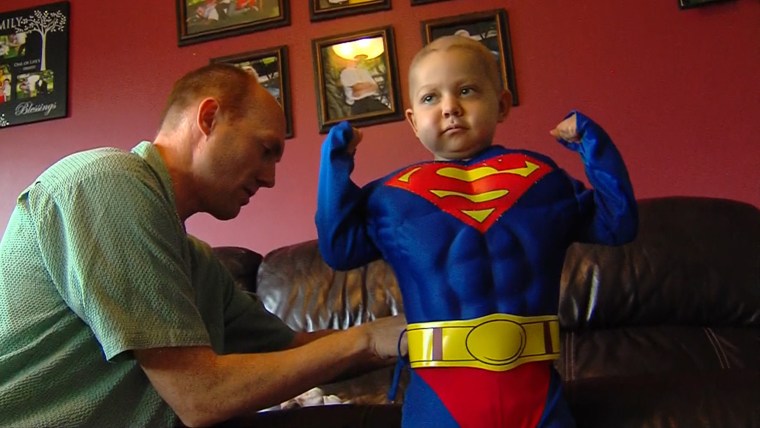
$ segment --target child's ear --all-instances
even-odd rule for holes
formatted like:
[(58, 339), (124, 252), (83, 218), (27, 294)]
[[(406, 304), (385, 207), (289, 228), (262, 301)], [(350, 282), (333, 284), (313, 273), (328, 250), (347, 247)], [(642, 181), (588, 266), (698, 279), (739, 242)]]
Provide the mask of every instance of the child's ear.
[(409, 108), (405, 110), (405, 116), (407, 121), (413, 129), (413, 130), (416, 136), (417, 134), (417, 128), (413, 110)]
[(499, 98), (499, 122), (502, 122), (506, 117), (508, 113), (512, 103), (512, 96), (510, 91), (505, 89), (502, 92)]

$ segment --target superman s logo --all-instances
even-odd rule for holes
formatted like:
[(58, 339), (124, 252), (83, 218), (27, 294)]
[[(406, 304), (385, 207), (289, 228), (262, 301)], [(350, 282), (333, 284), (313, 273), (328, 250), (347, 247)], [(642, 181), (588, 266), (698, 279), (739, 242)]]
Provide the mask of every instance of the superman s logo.
[(552, 167), (525, 154), (506, 154), (469, 166), (438, 162), (409, 167), (390, 178), (385, 184), (394, 187), (406, 190), (427, 200), (443, 211), (484, 233), (531, 187), (541, 178), (552, 170)]

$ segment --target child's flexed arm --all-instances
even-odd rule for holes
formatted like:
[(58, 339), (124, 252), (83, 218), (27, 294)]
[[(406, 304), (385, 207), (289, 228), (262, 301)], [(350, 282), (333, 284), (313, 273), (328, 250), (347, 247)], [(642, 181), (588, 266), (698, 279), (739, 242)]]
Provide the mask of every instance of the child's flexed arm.
[(633, 240), (638, 230), (638, 214), (636, 201), (626, 167), (620, 154), (607, 134), (602, 128), (580, 112), (573, 111), (549, 133), (566, 147), (579, 153), (584, 163), (586, 173), (593, 190), (588, 190), (578, 181), (576, 195), (581, 211), (588, 214), (588, 222), (583, 230), (579, 231), (578, 240), (589, 242), (609, 244), (622, 244)]
[(550, 132), (551, 135), (559, 140), (563, 140), (568, 142), (572, 142), (576, 143), (580, 141), (580, 136), (577, 130), (577, 118), (575, 113), (573, 113), (568, 117), (561, 122), (552, 130)]
[(332, 128), (324, 141), (322, 148), (319, 177), (316, 222), (320, 251), (327, 264), (336, 269), (348, 269), (362, 265), (372, 260), (379, 258), (380, 254), (369, 237), (367, 227), (369, 222), (365, 207), (367, 195), (349, 178), (354, 166), (354, 154), (362, 136), (360, 131), (351, 127), (348, 122), (342, 122)]

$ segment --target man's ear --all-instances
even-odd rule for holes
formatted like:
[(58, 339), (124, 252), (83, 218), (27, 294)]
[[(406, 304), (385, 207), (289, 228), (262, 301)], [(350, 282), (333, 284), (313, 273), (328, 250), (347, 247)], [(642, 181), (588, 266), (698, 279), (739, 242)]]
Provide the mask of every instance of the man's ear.
[(405, 116), (407, 121), (410, 125), (414, 132), (416, 136), (417, 134), (417, 128), (416, 124), (413, 109), (409, 108), (405, 110)]
[(502, 92), (499, 98), (499, 122), (502, 122), (506, 117), (508, 113), (512, 103), (512, 95), (510, 91), (505, 89)]
[(218, 120), (218, 115), (220, 107), (218, 101), (214, 98), (205, 98), (199, 104), (196, 122), (199, 129), (206, 137), (208, 137), (216, 124)]

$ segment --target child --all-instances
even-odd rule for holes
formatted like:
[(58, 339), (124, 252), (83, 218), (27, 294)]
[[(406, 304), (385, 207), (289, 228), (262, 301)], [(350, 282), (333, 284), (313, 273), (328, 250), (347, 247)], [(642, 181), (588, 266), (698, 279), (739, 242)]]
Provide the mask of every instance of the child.
[(561, 143), (580, 154), (593, 191), (571, 177), (546, 156), (534, 152), (492, 145), (496, 126), (506, 118), (511, 96), (503, 87), (493, 54), (476, 41), (454, 35), (434, 40), (416, 55), (409, 69), (411, 105), (405, 114), (419, 140), (435, 156), (433, 161), (416, 163), (360, 188), (348, 178), (353, 167), (353, 154), (362, 134), (344, 122), (332, 128), (323, 145), (316, 219), (321, 253), (335, 269), (350, 269), (382, 257), (392, 266), (402, 292), (406, 318), (411, 377), (404, 401), (402, 425), (406, 427), (564, 427), (575, 425), (562, 395), (561, 380), (552, 363), (559, 355), (558, 297), (565, 250), (572, 242), (579, 241), (618, 245), (633, 240), (637, 229), (637, 206), (624, 163), (605, 131), (581, 113), (572, 113), (551, 132)]

